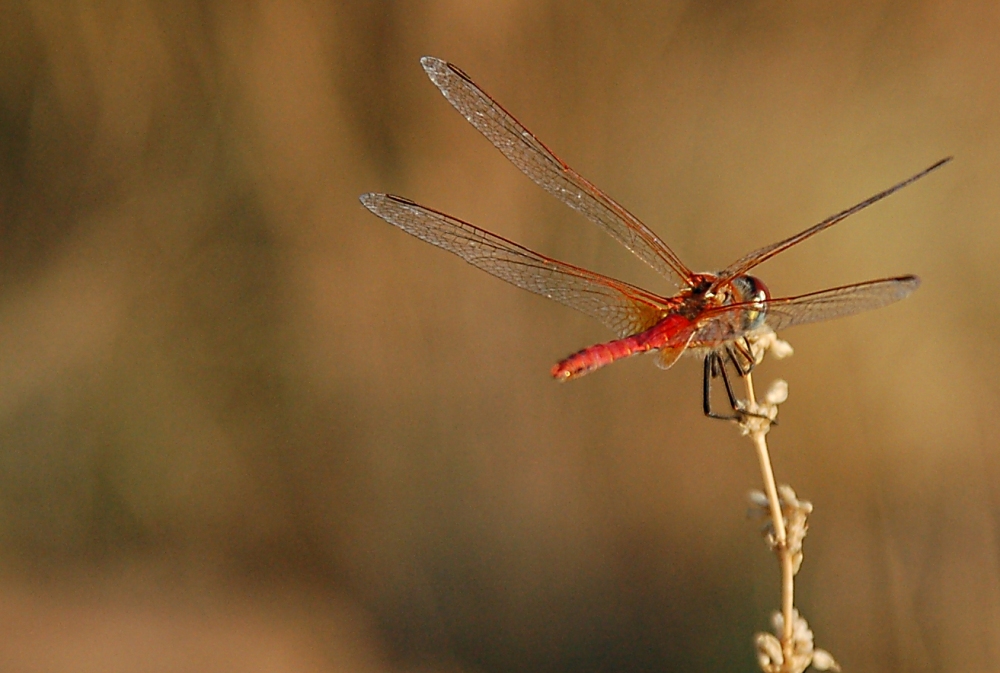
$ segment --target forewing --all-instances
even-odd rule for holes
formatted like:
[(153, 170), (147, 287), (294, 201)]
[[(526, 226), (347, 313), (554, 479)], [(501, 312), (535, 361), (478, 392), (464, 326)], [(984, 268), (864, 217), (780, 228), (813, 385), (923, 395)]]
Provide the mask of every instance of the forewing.
[(751, 252), (735, 262), (719, 274), (715, 285), (719, 286), (728, 282), (737, 276), (745, 274), (751, 269), (764, 261), (877, 202), (898, 191), (947, 163), (953, 158), (947, 157), (912, 176), (817, 224), (789, 238)]
[(542, 188), (596, 223), (628, 249), (660, 273), (681, 287), (689, 285), (692, 273), (653, 232), (622, 206), (568, 166), (457, 67), (434, 57), (423, 57), (421, 63), (431, 80), (458, 111), (518, 168)]
[[(918, 288), (920, 280), (913, 275), (854, 284), (798, 296), (768, 300), (764, 305), (766, 325), (777, 332), (796, 325), (829, 320), (879, 308), (903, 299)], [(739, 338), (748, 332), (742, 328), (744, 312), (755, 310), (759, 307), (751, 303), (735, 304), (706, 311), (703, 324), (695, 335), (694, 341), (699, 345), (712, 346)]]
[(766, 324), (776, 332), (800, 324), (824, 321), (880, 308), (905, 298), (919, 287), (920, 281), (916, 276), (904, 276), (849, 285), (794, 297), (769, 300), (766, 304)]
[(401, 197), (384, 194), (366, 194), (361, 197), (362, 204), (376, 215), (416, 237), (455, 254), (471, 264), (513, 285), (553, 300), (592, 316), (621, 336), (626, 336), (649, 328), (659, 320), (664, 310), (663, 299), (628, 284), (552, 259), (458, 219), (420, 205)]

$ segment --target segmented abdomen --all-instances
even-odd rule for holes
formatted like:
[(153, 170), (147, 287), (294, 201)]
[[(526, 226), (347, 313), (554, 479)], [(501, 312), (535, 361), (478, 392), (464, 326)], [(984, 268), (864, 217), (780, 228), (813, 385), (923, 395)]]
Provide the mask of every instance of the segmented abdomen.
[(636, 336), (626, 338), (592, 346), (582, 350), (566, 358), (553, 366), (551, 373), (553, 377), (562, 380), (567, 380), (581, 376), (620, 359), (642, 352), (648, 351), (651, 347), (647, 344), (640, 344)]
[[(650, 329), (624, 338), (586, 348), (562, 360), (551, 369), (552, 376), (560, 380), (567, 380), (584, 375), (613, 362), (636, 354), (663, 347), (677, 347), (679, 335), (685, 334), (690, 338), (690, 321), (675, 313), (667, 316)], [(688, 339), (683, 339), (678, 347), (684, 348)]]

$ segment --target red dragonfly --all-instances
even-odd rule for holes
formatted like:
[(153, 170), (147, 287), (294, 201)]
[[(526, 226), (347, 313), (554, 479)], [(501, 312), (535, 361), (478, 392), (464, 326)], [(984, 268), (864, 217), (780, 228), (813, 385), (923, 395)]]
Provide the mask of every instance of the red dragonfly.
[[(792, 297), (772, 298), (763, 282), (746, 273), (762, 262), (880, 200), (945, 164), (949, 157), (875, 195), (791, 237), (749, 253), (717, 273), (694, 273), (656, 234), (612, 198), (568, 166), (457, 67), (432, 56), (420, 59), (424, 70), (448, 101), (520, 170), (549, 193), (592, 220), (648, 265), (678, 285), (679, 291), (671, 297), (660, 296), (624, 282), (544, 256), (466, 222), (398, 196), (371, 192), (359, 198), (372, 213), (414, 236), (453, 253), (473, 265), (505, 281), (590, 315), (618, 334), (619, 339), (585, 348), (557, 363), (550, 372), (560, 382), (579, 377), (615, 361), (642, 352), (657, 352), (657, 365), (668, 369), (685, 351), (700, 354), (704, 359), (704, 411), (707, 416), (738, 419), (742, 411), (726, 376), (726, 357), (743, 376), (753, 364), (747, 337), (768, 328), (776, 331), (799, 324), (821, 321), (878, 308), (902, 299), (918, 288), (919, 279), (912, 275), (868, 281)], [(710, 404), (710, 380), (722, 375), (735, 416), (714, 414)]]

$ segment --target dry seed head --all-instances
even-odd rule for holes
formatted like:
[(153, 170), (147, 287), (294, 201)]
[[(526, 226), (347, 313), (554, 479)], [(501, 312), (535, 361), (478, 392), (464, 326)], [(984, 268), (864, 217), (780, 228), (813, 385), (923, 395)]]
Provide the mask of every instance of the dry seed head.
[(840, 673), (841, 669), (839, 665), (830, 653), (825, 650), (816, 648), (814, 651), (812, 659), (812, 667), (820, 671), (825, 671), (830, 670), (836, 673)]
[(761, 669), (765, 673), (780, 673), (782, 668), (783, 658), (780, 641), (773, 634), (761, 632), (755, 635), (755, 643), (758, 655), (758, 662)]
[[(779, 501), (786, 530), (786, 546), (788, 553), (792, 555), (793, 573), (797, 573), (801, 565), (803, 557), (802, 550), (804, 538), (808, 530), (807, 518), (814, 508), (809, 501), (799, 500), (793, 489), (786, 484), (778, 486)], [(754, 490), (749, 492), (748, 499), (750, 504), (749, 515), (764, 519), (762, 533), (769, 548), (773, 551), (777, 550), (777, 540), (775, 535), (767, 496), (761, 491)]]
[(764, 397), (765, 403), (776, 407), (778, 405), (786, 401), (788, 397), (788, 384), (784, 380), (778, 379), (772, 383)]
[(778, 405), (787, 400), (788, 394), (788, 386), (785, 381), (778, 379), (772, 383), (763, 399), (754, 404), (749, 404), (744, 411), (748, 412), (740, 421), (741, 432), (744, 436), (756, 434), (766, 434), (769, 430), (772, 422), (776, 419), (778, 412)]
[(788, 552), (792, 555), (793, 567), (793, 573), (797, 574), (802, 562), (803, 556), (802, 550), (804, 538), (808, 530), (807, 518), (813, 509), (812, 504), (808, 501), (798, 499), (793, 489), (786, 484), (778, 486), (779, 499), (782, 506), (782, 511), (786, 524), (786, 528)]
[(765, 517), (769, 515), (769, 505), (767, 497), (761, 490), (750, 490), (747, 496), (751, 508), (749, 514), (755, 517)]
[(773, 521), (771, 518), (770, 505), (767, 497), (762, 491), (756, 490), (751, 490), (748, 494), (749, 505), (748, 516), (762, 519), (764, 522), (761, 527), (761, 532), (770, 551), (777, 551), (777, 539), (775, 534)]
[[(772, 383), (763, 399), (749, 405), (743, 410), (747, 413), (740, 422), (741, 431), (744, 436), (759, 434), (766, 434), (770, 428), (771, 422), (776, 419), (778, 406), (788, 399), (788, 384), (781, 380), (777, 380)], [(755, 335), (748, 338), (750, 349), (755, 364), (759, 364), (763, 359), (764, 355), (769, 352), (778, 359), (790, 356), (793, 352), (792, 347), (786, 342), (778, 338), (771, 328), (766, 327)]]
[(769, 328), (766, 328), (750, 339), (752, 352), (756, 363), (758, 363), (762, 360), (765, 353), (769, 352), (771, 356), (777, 359), (781, 359), (791, 356), (794, 352), (789, 343), (777, 337), (776, 333)]
[[(764, 673), (801, 673), (811, 665), (820, 670), (840, 671), (839, 666), (830, 653), (824, 650), (815, 649), (813, 634), (806, 621), (797, 611), (793, 609), (792, 650), (790, 660), (785, 662), (780, 640), (771, 633), (758, 633), (755, 638), (759, 664)], [(779, 634), (783, 632), (784, 621), (782, 615), (776, 612), (772, 618), (774, 631)]]

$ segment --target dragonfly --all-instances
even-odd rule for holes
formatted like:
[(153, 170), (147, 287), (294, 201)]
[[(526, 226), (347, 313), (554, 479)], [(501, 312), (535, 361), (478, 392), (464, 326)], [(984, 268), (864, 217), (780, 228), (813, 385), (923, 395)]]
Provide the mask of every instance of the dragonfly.
[[(952, 160), (949, 156), (904, 180), (788, 238), (749, 253), (716, 273), (694, 273), (653, 231), (611, 197), (567, 165), (459, 68), (439, 58), (422, 57), (422, 68), (452, 106), (532, 181), (573, 209), (586, 216), (679, 289), (671, 296), (661, 296), (625, 282), (545, 256), (469, 223), (400, 196), (372, 192), (359, 197), (363, 205), (378, 217), (418, 238), (450, 252), (495, 277), (589, 315), (617, 333), (617, 339), (585, 348), (554, 364), (550, 374), (560, 382), (578, 378), (618, 360), (643, 352), (655, 353), (658, 367), (669, 369), (683, 353), (692, 353), (704, 357), (703, 410), (708, 417), (737, 420), (745, 416), (745, 407), (733, 391), (725, 368), (732, 366), (744, 377), (755, 364), (750, 339), (761, 332), (832, 319), (879, 308), (905, 298), (920, 286), (918, 277), (910, 275), (872, 280), (790, 297), (772, 298), (766, 285), (748, 272), (761, 263), (905, 187)], [(717, 413), (711, 405), (711, 381), (722, 376), (733, 414)]]

